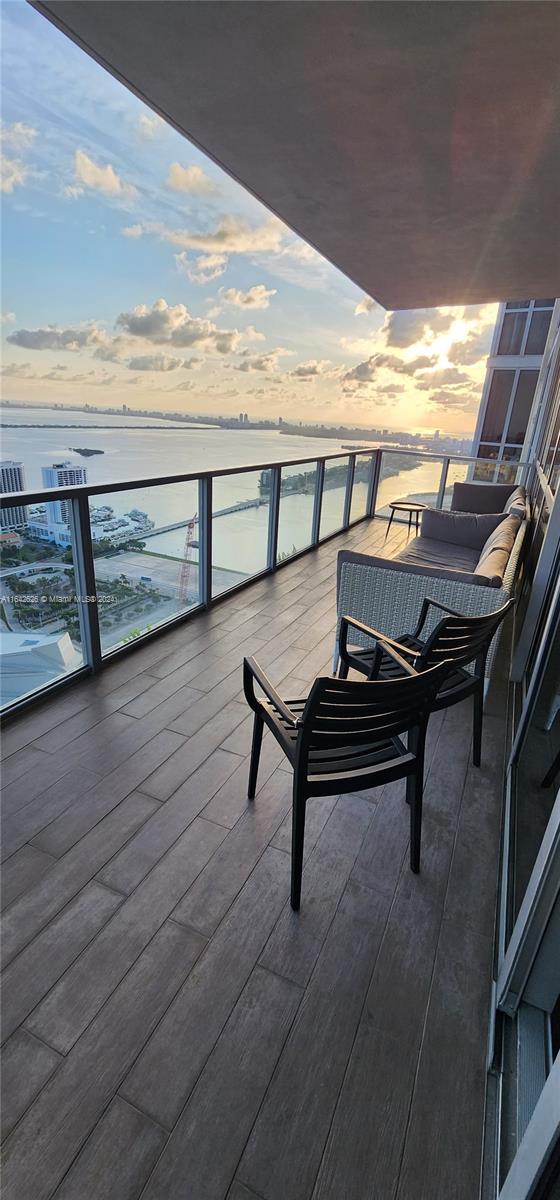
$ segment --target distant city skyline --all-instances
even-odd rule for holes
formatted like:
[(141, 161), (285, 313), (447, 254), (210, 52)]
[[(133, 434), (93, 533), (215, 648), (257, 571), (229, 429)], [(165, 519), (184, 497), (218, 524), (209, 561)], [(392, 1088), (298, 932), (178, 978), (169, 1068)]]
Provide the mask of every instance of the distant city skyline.
[(25, 3), (3, 5), (4, 106), (2, 131), (4, 235), (3, 392), (10, 402), (86, 404), (91, 390), (96, 405), (226, 415), (247, 412), (251, 418), (381, 427), (460, 436), (473, 432), (498, 305), (387, 313), (187, 141)]

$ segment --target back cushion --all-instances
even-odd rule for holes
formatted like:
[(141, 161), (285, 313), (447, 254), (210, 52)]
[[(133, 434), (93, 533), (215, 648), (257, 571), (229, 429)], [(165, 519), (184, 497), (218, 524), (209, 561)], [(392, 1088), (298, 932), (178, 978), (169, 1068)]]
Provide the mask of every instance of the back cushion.
[(425, 509), (422, 514), (421, 527), (422, 536), (451, 543), (475, 550), (481, 550), (490, 536), (507, 517), (504, 513), (488, 514), (477, 514), (470, 512), (448, 512), (443, 510)]
[(515, 485), (475, 483), (469, 482), (465, 483), (455, 483), (452, 494), (451, 509), (455, 511), (483, 514), (489, 514), (504, 511), (504, 507), (515, 489)]
[(520, 486), (516, 488), (507, 500), (504, 506), (504, 512), (517, 515), (524, 519), (526, 512), (526, 493), (524, 488)]
[(487, 540), (482, 549), (480, 557), (474, 573), (484, 575), (491, 578), (496, 577), (502, 578), (518, 532), (521, 524), (521, 519), (512, 513), (501, 522)]

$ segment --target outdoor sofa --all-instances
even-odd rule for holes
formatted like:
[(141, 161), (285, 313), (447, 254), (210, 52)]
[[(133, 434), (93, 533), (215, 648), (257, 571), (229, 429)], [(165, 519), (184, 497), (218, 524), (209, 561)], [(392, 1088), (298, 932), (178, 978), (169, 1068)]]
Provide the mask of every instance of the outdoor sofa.
[[(502, 607), (513, 594), (530, 516), (529, 502), (524, 488), (505, 484), (455, 483), (450, 510), (425, 509), (422, 515), (421, 532), (392, 559), (345, 550), (339, 551), (337, 566), (337, 641), (335, 651), (335, 670), (338, 662), (338, 626), (343, 615), (351, 616), (395, 639), (405, 630), (412, 630), (416, 625), (424, 598), (431, 597), (467, 616), (483, 615)], [(432, 608), (422, 636), (427, 636), (441, 617), (441, 612)], [(371, 645), (371, 640), (357, 632), (352, 639), (356, 645)], [(488, 659), (489, 670), (496, 650), (494, 645)]]

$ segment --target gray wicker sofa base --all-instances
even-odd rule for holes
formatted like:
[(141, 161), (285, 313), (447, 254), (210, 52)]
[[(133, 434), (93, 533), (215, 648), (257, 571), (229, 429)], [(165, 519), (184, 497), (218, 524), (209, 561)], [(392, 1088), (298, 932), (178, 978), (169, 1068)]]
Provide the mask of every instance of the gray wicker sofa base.
[[(351, 551), (339, 551), (337, 566), (337, 633), (334, 657), (334, 670), (338, 664), (338, 626), (343, 615), (349, 615), (395, 638), (415, 628), (424, 598), (432, 597), (468, 616), (483, 615), (502, 607), (514, 593), (528, 522), (528, 505), (519, 508), (518, 488), (516, 498), (518, 507), (513, 510), (516, 532), (500, 573), (484, 575), (484, 546), (477, 565), (480, 550), (467, 547), (458, 539), (457, 544), (446, 542), (440, 531), (441, 540), (419, 536), (394, 559), (359, 554)], [(453, 512), (449, 514), (433, 514), (423, 520), (423, 527), (431, 531), (436, 525), (436, 516), (441, 517), (440, 526), (445, 531), (446, 523), (454, 533)], [(431, 609), (423, 635), (427, 636), (441, 617), (437, 610)], [(370, 640), (356, 632), (352, 637), (353, 644), (364, 646), (371, 645)], [(496, 651), (497, 638), (488, 656), (487, 673), (491, 670)], [(482, 494), (476, 495), (477, 513), (484, 512)], [(488, 504), (495, 503), (495, 490), (494, 494), (488, 497)], [(484, 485), (470, 485), (477, 490), (483, 491)], [(507, 500), (504, 509), (508, 513)]]

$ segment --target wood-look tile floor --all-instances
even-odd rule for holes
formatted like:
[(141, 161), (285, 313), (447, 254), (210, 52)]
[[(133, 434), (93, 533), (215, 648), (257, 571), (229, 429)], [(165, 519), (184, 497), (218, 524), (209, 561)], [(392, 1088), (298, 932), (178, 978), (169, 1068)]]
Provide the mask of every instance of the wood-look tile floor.
[(286, 696), (304, 694), (315, 676), (330, 669), (335, 613), (335, 567), (338, 548), (393, 552), (405, 535), (397, 526), (384, 546), (385, 523), (369, 521), (182, 626), (148, 644), (6, 727), (3, 751), (3, 1123), (5, 1200), (388, 1200), (474, 1200), (478, 1196), (504, 734), (502, 716), (486, 716), (482, 770), (470, 767), (470, 708), (460, 705), (430, 722), (421, 875), (408, 870), (408, 813), (401, 784), (349, 797), (318, 799), (309, 803), (301, 912), (289, 910), (290, 776), (270, 735), (265, 736), (256, 802), (245, 799), (252, 723), (241, 693), (241, 660), (254, 653)]

